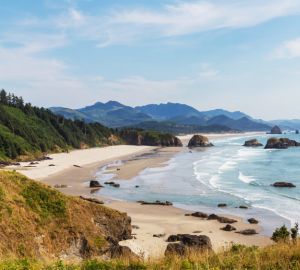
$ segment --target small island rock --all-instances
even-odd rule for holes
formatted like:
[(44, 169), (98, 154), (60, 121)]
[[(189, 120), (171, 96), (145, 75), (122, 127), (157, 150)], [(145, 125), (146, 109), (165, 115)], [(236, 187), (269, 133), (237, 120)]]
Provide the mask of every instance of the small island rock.
[(285, 182), (277, 182), (273, 184), (271, 184), (271, 186), (278, 187), (296, 187), (294, 184)]
[(268, 139), (266, 146), (263, 148), (268, 149), (287, 149), (287, 146), (281, 141), (277, 138), (275, 137), (271, 137), (273, 138)]
[(190, 140), (188, 146), (189, 147), (208, 147), (213, 146), (212, 142), (211, 144), (208, 138), (204, 136), (200, 135), (194, 135)]
[(253, 139), (245, 141), (245, 142), (243, 146), (264, 146), (260, 143), (259, 143), (257, 139)]
[(227, 205), (228, 204), (221, 203), (217, 205), (219, 206), (217, 207), (226, 207)]
[(271, 130), (270, 134), (282, 134), (282, 133), (281, 129), (277, 126), (274, 126)]

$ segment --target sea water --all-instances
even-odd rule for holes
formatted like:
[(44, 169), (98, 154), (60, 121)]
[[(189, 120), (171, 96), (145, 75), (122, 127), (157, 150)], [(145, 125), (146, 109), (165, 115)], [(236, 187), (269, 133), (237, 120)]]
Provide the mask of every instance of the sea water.
[[(293, 147), (281, 150), (265, 149), (261, 147), (243, 147), (244, 141), (256, 137), (264, 146), (271, 135), (265, 134), (263, 135), (233, 137), (211, 140), (215, 147), (203, 148), (195, 148), (190, 151), (180, 153), (167, 162), (168, 166), (157, 168), (148, 168), (132, 179), (124, 181), (114, 181), (121, 184), (121, 188), (109, 187), (100, 190), (97, 195), (125, 201), (154, 201), (159, 200), (173, 202), (175, 206), (185, 209), (194, 210), (205, 210), (209, 212), (238, 215), (245, 218), (253, 217), (262, 219), (261, 225), (268, 225), (271, 230), (283, 223), (289, 227), (296, 222), (300, 222), (300, 147)], [(112, 179), (114, 175), (102, 173), (110, 169), (105, 167), (96, 174), (101, 183)], [(270, 185), (276, 182), (290, 182), (297, 186), (296, 188), (277, 188)], [(300, 141), (300, 135), (292, 134), (283, 134), (275, 137), (286, 137), (293, 140)], [(224, 203), (228, 206), (223, 209), (217, 208), (218, 203)], [(237, 208), (241, 205), (249, 207), (247, 211)], [(140, 188), (134, 188), (137, 184)], [(275, 214), (282, 218), (276, 218)]]

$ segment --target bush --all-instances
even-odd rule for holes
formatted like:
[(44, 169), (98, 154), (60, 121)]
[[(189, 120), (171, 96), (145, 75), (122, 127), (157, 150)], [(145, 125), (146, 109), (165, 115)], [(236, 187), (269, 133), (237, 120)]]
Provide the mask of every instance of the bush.
[(289, 237), (290, 233), (285, 225), (283, 225), (278, 229), (277, 227), (271, 238), (273, 241), (278, 242), (282, 240), (284, 241)]

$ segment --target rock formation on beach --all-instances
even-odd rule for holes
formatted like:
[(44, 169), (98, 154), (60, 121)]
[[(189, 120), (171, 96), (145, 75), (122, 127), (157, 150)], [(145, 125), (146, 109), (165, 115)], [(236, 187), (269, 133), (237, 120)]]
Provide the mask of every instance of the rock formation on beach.
[(166, 256), (174, 254), (183, 255), (188, 254), (189, 250), (191, 252), (205, 252), (203, 251), (209, 252), (213, 252), (212, 247), (212, 245), (209, 237), (204, 235), (195, 235), (183, 234), (180, 234), (176, 235), (170, 235), (167, 241), (170, 242), (181, 241), (181, 243), (176, 243), (168, 244), (167, 249), (166, 247), (165, 254)]
[(275, 183), (270, 185), (270, 186), (279, 187), (296, 187), (294, 184), (285, 182), (277, 182)]
[(274, 126), (271, 130), (270, 134), (282, 134), (282, 133), (281, 129), (277, 126)]
[(279, 139), (275, 137), (271, 137), (273, 138), (268, 139), (267, 144), (266, 143), (265, 149), (287, 149), (289, 147), (296, 147), (300, 146), (300, 143), (296, 142), (295, 140), (291, 140), (287, 138), (281, 138)]
[(120, 134), (122, 138), (127, 144), (132, 145), (143, 145), (156, 146), (177, 147), (183, 147), (182, 143), (179, 138), (169, 133), (160, 133), (153, 131), (149, 131), (139, 132), (132, 130), (121, 130)]
[(188, 147), (208, 147), (213, 146), (212, 142), (211, 144), (208, 138), (202, 135), (194, 135), (190, 140), (188, 144)]
[(259, 146), (264, 146), (260, 143), (259, 143), (257, 139), (253, 139), (245, 141), (244, 145), (242, 146), (256, 146), (254, 147)]

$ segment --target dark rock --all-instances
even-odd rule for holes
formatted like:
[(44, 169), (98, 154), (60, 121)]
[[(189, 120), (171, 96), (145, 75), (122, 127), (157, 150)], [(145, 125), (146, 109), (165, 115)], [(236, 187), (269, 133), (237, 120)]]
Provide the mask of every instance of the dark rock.
[(256, 219), (252, 218), (248, 219), (248, 222), (252, 224), (258, 224), (258, 221)]
[(224, 217), (219, 217), (217, 220), (221, 223), (230, 223), (231, 224), (237, 222), (237, 220), (232, 219)]
[(180, 235), (175, 235), (169, 236), (168, 240), (166, 241), (171, 242), (176, 241), (180, 241), (183, 243), (181, 244), (169, 244), (166, 249), (165, 254), (166, 255), (170, 253), (175, 253), (179, 255), (185, 255), (188, 250), (199, 251), (208, 251), (212, 252), (212, 247), (211, 242), (209, 237), (204, 235), (196, 235), (182, 234), (178, 234)]
[(116, 187), (120, 187), (120, 184), (114, 184), (110, 186)]
[(158, 201), (151, 203), (152, 202), (138, 201), (141, 202), (141, 205), (169, 205), (167, 206), (174, 205), (172, 203), (167, 201), (164, 203), (160, 201)]
[(274, 126), (271, 130), (270, 134), (282, 134), (282, 133), (281, 129), (277, 126)]
[(215, 215), (216, 214), (212, 214), (208, 216), (207, 220), (215, 220), (219, 219), (219, 216)]
[(135, 185), (135, 188), (139, 188), (138, 184), (136, 187)]
[(132, 225), (132, 228), (135, 229), (140, 229), (140, 227), (136, 225)]
[(245, 229), (247, 230), (243, 230), (235, 233), (238, 233), (246, 235), (250, 235), (257, 234), (255, 230), (253, 229)]
[(278, 139), (286, 146), (289, 147), (295, 147), (300, 146), (300, 143), (296, 142), (295, 140), (291, 140), (287, 138), (282, 138)]
[(80, 199), (95, 203), (100, 204), (104, 204), (104, 202), (97, 199), (87, 198), (85, 198), (81, 196), (79, 196)]
[(200, 212), (197, 212), (190, 214), (191, 216), (198, 217), (207, 218), (208, 216), (208, 214)]
[(105, 182), (104, 184), (110, 185), (114, 185), (116, 183), (114, 182)]
[(188, 147), (209, 147), (214, 145), (208, 141), (210, 140), (206, 137), (201, 135), (194, 135), (190, 140), (188, 144)]
[(239, 208), (244, 209), (248, 209), (248, 207), (244, 206), (239, 206)]
[(81, 166), (77, 165), (72, 165), (75, 167), (81, 168)]
[(162, 238), (167, 234), (154, 234), (153, 237)]
[(187, 254), (187, 250), (188, 250), (186, 246), (178, 243), (171, 243), (173, 244), (168, 244), (168, 245), (165, 251), (165, 256), (173, 256), (174, 254), (182, 256)]
[(121, 170), (119, 169), (121, 168), (117, 168), (117, 171)]
[(259, 143), (257, 139), (253, 139), (245, 141), (244, 145), (242, 146), (252, 146), (250, 147), (254, 146), (255, 147), (260, 146), (264, 146), (260, 143)]
[(193, 231), (193, 233), (201, 233), (203, 231)]
[(167, 242), (173, 242), (182, 241), (183, 237), (189, 234), (178, 234), (176, 235), (170, 235), (167, 240)]
[(217, 205), (219, 206), (217, 207), (226, 207), (228, 205), (226, 204), (221, 203)]
[(232, 226), (228, 224), (224, 227), (220, 229), (226, 231), (232, 231), (237, 229)]
[(192, 214), (185, 214), (185, 216), (192, 216)]
[(68, 186), (66, 185), (61, 185), (57, 184), (53, 187), (56, 188), (68, 188)]
[(287, 149), (287, 146), (283, 143), (277, 138), (275, 137), (271, 137), (273, 138), (268, 139), (266, 146), (263, 148), (268, 149)]
[[(33, 165), (40, 164), (38, 162), (32, 162), (28, 165)], [(18, 165), (16, 164), (20, 165), (20, 163), (16, 163), (13, 165)]]
[(294, 184), (285, 182), (277, 182), (275, 183), (270, 185), (270, 186), (279, 187), (296, 187)]
[(57, 165), (51, 164), (48, 166), (55, 166)]
[(299, 130), (297, 130), (296, 129), (295, 134), (299, 134)]
[(105, 186), (102, 186), (99, 182), (95, 180), (91, 180), (90, 183), (90, 188), (100, 187), (98, 188), (103, 187)]
[(127, 259), (139, 259), (138, 255), (133, 252), (132, 252), (130, 248), (126, 246), (122, 246), (118, 245), (111, 251), (111, 258), (114, 259), (126, 258)]

